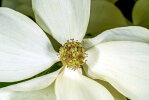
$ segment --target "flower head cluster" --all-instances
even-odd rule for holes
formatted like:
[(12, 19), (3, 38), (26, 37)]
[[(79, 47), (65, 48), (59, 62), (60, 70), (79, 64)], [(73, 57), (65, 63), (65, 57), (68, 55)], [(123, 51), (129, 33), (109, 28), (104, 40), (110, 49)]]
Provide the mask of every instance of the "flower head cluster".
[(82, 66), (83, 66), (86, 55), (85, 54), (85, 49), (82, 45), (82, 44), (73, 40), (71, 41), (67, 40), (67, 41), (61, 48), (60, 46), (59, 53), (61, 62), (62, 60), (63, 65), (68, 67), (68, 68), (76, 70), (77, 69), (81, 67)]

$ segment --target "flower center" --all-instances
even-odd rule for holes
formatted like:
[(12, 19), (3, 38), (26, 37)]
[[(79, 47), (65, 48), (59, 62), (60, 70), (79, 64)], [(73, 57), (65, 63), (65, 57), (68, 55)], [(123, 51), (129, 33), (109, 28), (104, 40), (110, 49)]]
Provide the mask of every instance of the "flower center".
[(60, 46), (59, 53), (61, 62), (62, 60), (63, 65), (69, 67), (67, 68), (75, 70), (81, 67), (84, 63), (85, 57), (86, 57), (85, 50), (85, 49), (80, 42), (77, 42), (73, 40), (71, 41), (68, 40), (61, 48)]

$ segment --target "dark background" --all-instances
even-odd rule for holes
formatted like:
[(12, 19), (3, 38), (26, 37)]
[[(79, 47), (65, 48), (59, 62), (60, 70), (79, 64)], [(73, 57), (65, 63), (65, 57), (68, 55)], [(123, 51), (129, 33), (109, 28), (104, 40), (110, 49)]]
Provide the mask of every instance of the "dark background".
[(118, 0), (115, 4), (122, 12), (125, 17), (131, 21), (132, 21), (131, 13), (132, 15), (132, 9), (134, 5), (137, 0)]

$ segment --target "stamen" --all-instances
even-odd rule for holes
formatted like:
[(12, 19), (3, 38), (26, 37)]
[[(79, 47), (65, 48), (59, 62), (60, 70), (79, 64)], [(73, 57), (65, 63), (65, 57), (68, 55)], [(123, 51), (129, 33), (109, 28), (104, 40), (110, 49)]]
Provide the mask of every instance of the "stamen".
[(67, 41), (61, 48), (60, 46), (59, 53), (61, 62), (62, 60), (63, 65), (68, 67), (70, 69), (75, 70), (82, 67), (82, 66), (86, 61), (85, 59), (87, 55), (85, 52), (85, 49), (80, 42), (77, 41), (79, 40), (74, 41), (74, 39), (69, 39), (72, 41), (67, 40)]

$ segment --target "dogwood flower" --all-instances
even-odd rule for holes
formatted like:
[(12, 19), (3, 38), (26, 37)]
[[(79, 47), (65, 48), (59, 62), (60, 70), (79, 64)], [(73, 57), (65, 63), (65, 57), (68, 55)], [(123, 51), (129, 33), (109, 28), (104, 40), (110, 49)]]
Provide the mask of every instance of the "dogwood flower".
[[(63, 67), (51, 73), (23, 82), (5, 87), (1, 89), (0, 96), (0, 100), (20, 100), (26, 93), (28, 97), (22, 99), (33, 100), (80, 100), (114, 100), (113, 96), (104, 86), (93, 80), (94, 79), (101, 79), (110, 83), (114, 87), (121, 93), (127, 97), (133, 100), (149, 100), (149, 91), (148, 93), (149, 85), (149, 78), (147, 77), (149, 74), (149, 44), (149, 30), (144, 28), (135, 26), (129, 27), (125, 27), (108, 30), (95, 37), (96, 38), (83, 39), (86, 31), (90, 13), (90, 0), (33, 0), (32, 2), (35, 15), (37, 23), (43, 28), (39, 29), (41, 28), (31, 20), (25, 16), (13, 10), (6, 8), (0, 8), (0, 62), (0, 82), (13, 82), (27, 79), (47, 69), (55, 63), (55, 62), (60, 61), (63, 63)], [(48, 33), (54, 37), (58, 42), (62, 44), (59, 50), (59, 59), (57, 56), (57, 52), (53, 48), (49, 40), (42, 29)], [(13, 96), (14, 93), (9, 92), (11, 91), (25, 91), (23, 95)], [(90, 78), (84, 75), (82, 71), (85, 71)], [(53, 91), (53, 86), (51, 84), (55, 86)], [(35, 92), (32, 90), (38, 90)], [(53, 83), (55, 79), (55, 84)], [(54, 96), (54, 91), (56, 96)]]

